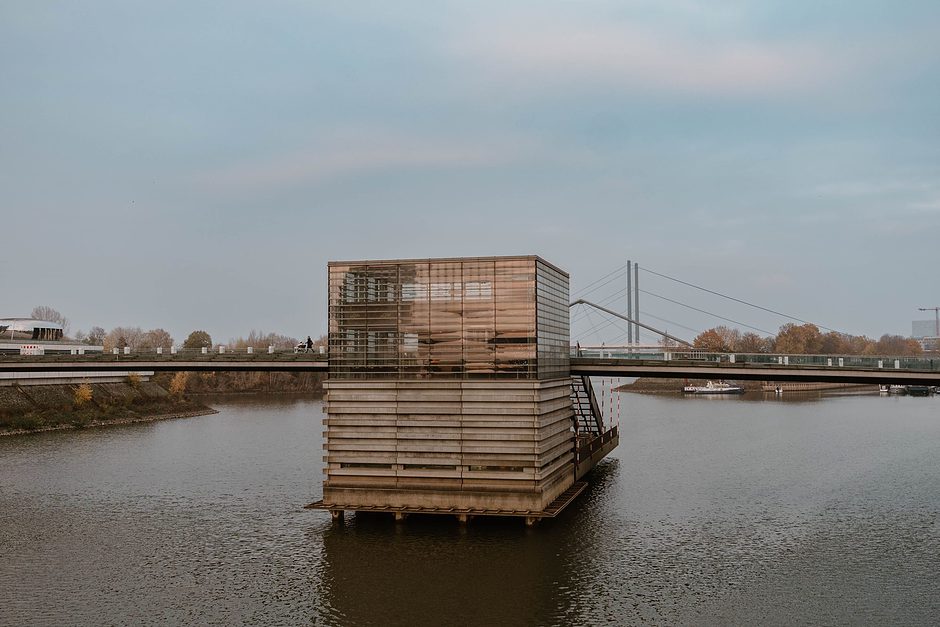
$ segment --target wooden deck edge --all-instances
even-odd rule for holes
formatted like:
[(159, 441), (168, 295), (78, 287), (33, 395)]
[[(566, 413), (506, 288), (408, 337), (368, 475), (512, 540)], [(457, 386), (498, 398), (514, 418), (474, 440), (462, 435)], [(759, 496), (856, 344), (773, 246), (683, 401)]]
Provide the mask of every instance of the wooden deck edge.
[(368, 506), (333, 503), (326, 503), (321, 500), (302, 506), (305, 509), (355, 511), (356, 512), (374, 512), (414, 514), (434, 514), (480, 516), (520, 517), (533, 518), (554, 518), (579, 496), (587, 487), (587, 482), (576, 482), (541, 511), (529, 510), (510, 510), (490, 509), (454, 508)]

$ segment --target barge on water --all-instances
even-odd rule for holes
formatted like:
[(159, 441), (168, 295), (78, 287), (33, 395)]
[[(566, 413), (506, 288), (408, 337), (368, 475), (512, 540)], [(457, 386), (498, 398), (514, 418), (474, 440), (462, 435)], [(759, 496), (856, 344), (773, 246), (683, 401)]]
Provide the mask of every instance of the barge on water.
[(714, 382), (710, 380), (704, 385), (690, 385), (688, 384), (683, 387), (683, 392), (687, 394), (699, 394), (726, 395), (743, 394), (745, 390), (743, 387), (735, 385), (722, 381)]

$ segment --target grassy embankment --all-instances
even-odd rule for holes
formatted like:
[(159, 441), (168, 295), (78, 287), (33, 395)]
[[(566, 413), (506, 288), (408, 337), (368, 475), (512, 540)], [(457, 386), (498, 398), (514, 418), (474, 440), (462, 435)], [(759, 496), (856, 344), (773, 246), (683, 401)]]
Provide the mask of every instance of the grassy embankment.
[(211, 408), (178, 395), (173, 395), (155, 382), (143, 382), (133, 376), (120, 383), (68, 384), (0, 387), (0, 435), (60, 429), (78, 428), (208, 414), (214, 412)]
[(121, 383), (98, 383), (0, 387), (0, 435), (18, 433), (97, 426), (201, 415), (215, 411), (192, 398), (199, 395), (240, 393), (253, 394), (322, 394), (323, 375), (312, 373), (219, 372), (215, 373), (161, 373), (144, 382), (133, 376)]

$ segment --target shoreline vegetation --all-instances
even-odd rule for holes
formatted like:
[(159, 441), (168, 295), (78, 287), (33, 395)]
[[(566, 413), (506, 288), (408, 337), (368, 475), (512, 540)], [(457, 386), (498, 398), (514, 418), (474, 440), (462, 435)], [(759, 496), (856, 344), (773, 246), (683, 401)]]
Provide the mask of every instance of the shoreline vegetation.
[(200, 397), (227, 395), (281, 394), (322, 396), (323, 375), (311, 373), (259, 373), (245, 372), (195, 373), (157, 373), (148, 382), (133, 374), (120, 382), (98, 383), (91, 382), (25, 386), (17, 385), (0, 387), (0, 436), (29, 434), (60, 430), (80, 429), (210, 415), (218, 411), (200, 401)]
[(212, 408), (178, 394), (172, 394), (153, 381), (143, 381), (138, 375), (130, 375), (124, 381), (103, 383), (69, 383), (24, 386), (18, 385), (0, 387), (0, 435), (6, 435), (103, 426), (113, 424), (122, 424), (210, 414), (216, 412)]
[(151, 377), (151, 381), (177, 395), (188, 397), (201, 395), (245, 393), (289, 393), (322, 394), (324, 376), (320, 373), (262, 372), (180, 372), (178, 373), (157, 373)]
[[(71, 378), (72, 383), (0, 386), (0, 435), (31, 433), (62, 429), (75, 429), (210, 414), (216, 411), (194, 399), (204, 396), (238, 394), (298, 394), (322, 396), (324, 375), (319, 373), (241, 372), (171, 372), (153, 374), (147, 382), (133, 372), (124, 381), (107, 383)], [(38, 306), (33, 309), (31, 318), (57, 323), (63, 329), (63, 339), (108, 350), (128, 348), (134, 351), (162, 349), (169, 350), (178, 344), (166, 330), (157, 328), (146, 331), (136, 326), (120, 326), (108, 331), (97, 325), (69, 336), (69, 320), (52, 306)], [(251, 347), (260, 352), (270, 347), (280, 350), (309, 349), (316, 351), (328, 344), (326, 336), (302, 340), (283, 334), (253, 330), (248, 335), (218, 345), (206, 330), (194, 330), (180, 346), (185, 349), (215, 349), (223, 346), (236, 351)]]
[(72, 430), (132, 424), (195, 417), (219, 413), (219, 411), (204, 405), (201, 409), (163, 414), (141, 415), (111, 420), (101, 419), (93, 419), (79, 424), (71, 423), (63, 423), (29, 429), (25, 428), (21, 429), (5, 430), (5, 427), (0, 427), (0, 437), (6, 436), (23, 435), (55, 431)]

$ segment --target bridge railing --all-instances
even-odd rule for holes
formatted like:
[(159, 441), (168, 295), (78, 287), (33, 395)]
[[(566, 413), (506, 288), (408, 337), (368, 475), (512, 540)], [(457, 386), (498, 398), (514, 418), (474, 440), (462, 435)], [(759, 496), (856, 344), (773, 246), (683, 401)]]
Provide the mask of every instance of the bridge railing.
[(56, 350), (55, 346), (45, 345), (45, 352), (22, 354), (18, 352), (0, 352), (0, 360), (15, 361), (79, 361), (167, 361), (171, 360), (184, 361), (236, 361), (253, 360), (260, 361), (281, 360), (304, 361), (325, 361), (329, 358), (325, 352), (321, 352), (315, 347), (310, 353), (303, 350), (266, 348), (237, 348), (221, 347), (207, 348), (155, 347), (132, 349), (126, 348), (103, 351)]
[(717, 353), (698, 350), (681, 348), (658, 350), (643, 348), (634, 349), (622, 347), (600, 348), (582, 348), (572, 347), (571, 358), (619, 359), (645, 361), (721, 363), (748, 365), (767, 365), (870, 369), (923, 370), (940, 370), (940, 355), (904, 356), (819, 355), (751, 353)]

